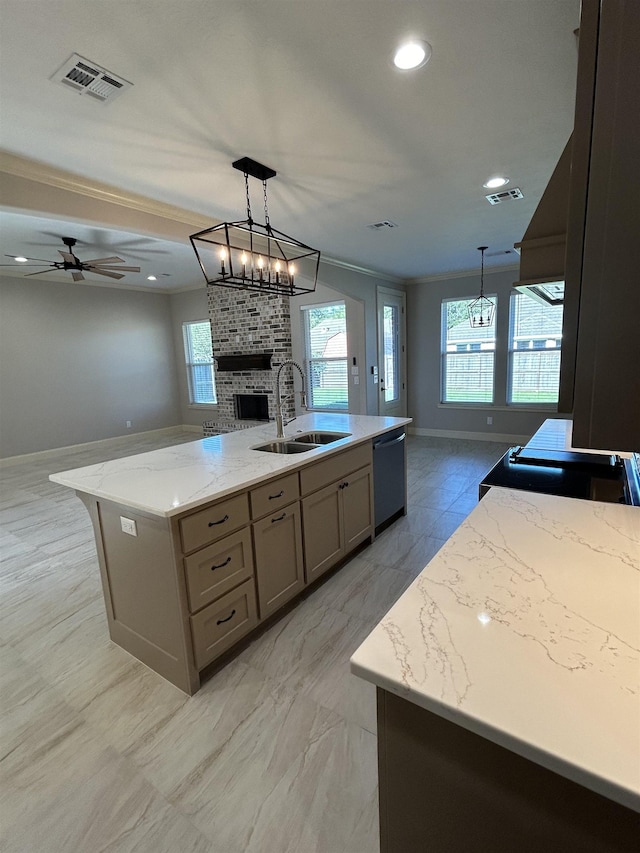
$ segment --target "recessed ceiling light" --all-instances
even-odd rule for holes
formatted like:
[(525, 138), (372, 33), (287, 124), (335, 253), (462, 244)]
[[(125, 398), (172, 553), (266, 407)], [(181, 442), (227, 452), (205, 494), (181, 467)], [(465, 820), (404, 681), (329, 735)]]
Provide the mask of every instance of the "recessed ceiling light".
[(394, 65), (401, 70), (410, 70), (420, 68), (427, 64), (431, 56), (432, 50), (431, 45), (425, 41), (415, 39), (402, 44), (396, 51), (393, 58)]
[(29, 260), (25, 257), (21, 256), (18, 256), (14, 258), (14, 260), (20, 263), (24, 263), (28, 261)]
[(154, 275), (149, 275), (146, 280), (153, 281), (157, 280), (156, 276)]
[(489, 179), (483, 186), (486, 188), (493, 189), (498, 188), (504, 186), (509, 182), (509, 178), (502, 176), (496, 176)]

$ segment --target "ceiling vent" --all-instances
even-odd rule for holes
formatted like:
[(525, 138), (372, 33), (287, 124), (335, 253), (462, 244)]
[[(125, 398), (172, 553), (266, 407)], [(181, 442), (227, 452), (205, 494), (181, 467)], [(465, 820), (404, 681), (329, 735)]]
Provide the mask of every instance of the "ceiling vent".
[(511, 200), (523, 199), (523, 194), (519, 188), (512, 188), (512, 189), (490, 194), (485, 196), (490, 204), (494, 205)]
[(82, 95), (87, 95), (102, 103), (110, 102), (127, 89), (131, 88), (133, 84), (103, 68), (99, 65), (74, 53), (50, 78), (53, 82), (57, 82), (69, 88)]
[(385, 220), (370, 224), (366, 227), (374, 231), (381, 230), (387, 228), (395, 228), (399, 226), (395, 223), (389, 220)]

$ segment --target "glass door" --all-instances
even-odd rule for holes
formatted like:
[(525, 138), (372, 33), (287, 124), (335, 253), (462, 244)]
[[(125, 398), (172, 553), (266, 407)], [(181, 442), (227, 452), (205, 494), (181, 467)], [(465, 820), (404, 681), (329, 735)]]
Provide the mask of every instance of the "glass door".
[(404, 292), (378, 287), (377, 298), (378, 330), (378, 414), (388, 416), (399, 417), (406, 416), (406, 349), (405, 296)]

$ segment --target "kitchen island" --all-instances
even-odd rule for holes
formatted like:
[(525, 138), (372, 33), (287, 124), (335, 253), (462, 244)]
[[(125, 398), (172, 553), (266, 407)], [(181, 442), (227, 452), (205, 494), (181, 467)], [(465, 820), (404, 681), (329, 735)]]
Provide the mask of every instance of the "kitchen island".
[(638, 849), (640, 801), (640, 509), (493, 487), (351, 658), (352, 672), (377, 685), (381, 853), (415, 850), (444, 851), (605, 851)]
[[(410, 423), (410, 419), (313, 413), (296, 418), (286, 429), (289, 439), (303, 439), (286, 453), (274, 451), (275, 429), (274, 423), (51, 475), (50, 480), (75, 490), (87, 507), (93, 525), (111, 639), (190, 695), (198, 689), (203, 671), (235, 647), (326, 572), (374, 535), (372, 439)], [(330, 433), (327, 444), (304, 443), (305, 433)]]

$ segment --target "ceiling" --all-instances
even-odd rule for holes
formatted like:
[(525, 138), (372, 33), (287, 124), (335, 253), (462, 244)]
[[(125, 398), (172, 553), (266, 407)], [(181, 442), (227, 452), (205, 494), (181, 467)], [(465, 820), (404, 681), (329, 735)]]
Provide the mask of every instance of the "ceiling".
[[(574, 32), (579, 20), (579, 0), (143, 0), (0, 0), (0, 145), (5, 151), (184, 210), (208, 221), (245, 218), (244, 180), (231, 161), (247, 155), (278, 171), (268, 184), (270, 217), (273, 226), (320, 250), (326, 257), (402, 279), (429, 278), (478, 268), (477, 245), (487, 245), (486, 269), (517, 263), (517, 255), (505, 254), (522, 236), (572, 129), (577, 53)], [(121, 227), (87, 210), (83, 218), (69, 218), (33, 203), (28, 209), (4, 206), (0, 220), (0, 252), (56, 260), (61, 236), (77, 237), (76, 254), (82, 259), (113, 254), (142, 267), (140, 274), (128, 274), (119, 285), (174, 290), (204, 283), (189, 243)], [(75, 52), (134, 84), (132, 88), (107, 105), (79, 95), (48, 79)], [(433, 47), (431, 62), (415, 72), (400, 72), (390, 64), (393, 47), (408, 34), (426, 39)], [(491, 206), (482, 183), (496, 173), (506, 173), (525, 198)], [(262, 220), (262, 185), (251, 180), (254, 218)], [(398, 226), (374, 230), (366, 226), (384, 219)]]

